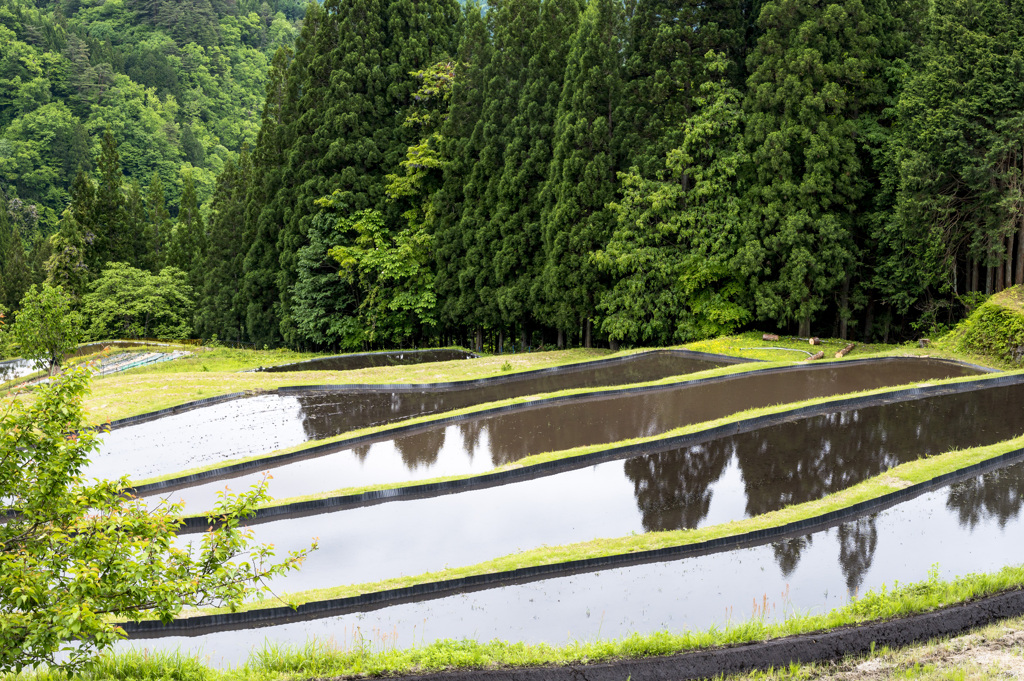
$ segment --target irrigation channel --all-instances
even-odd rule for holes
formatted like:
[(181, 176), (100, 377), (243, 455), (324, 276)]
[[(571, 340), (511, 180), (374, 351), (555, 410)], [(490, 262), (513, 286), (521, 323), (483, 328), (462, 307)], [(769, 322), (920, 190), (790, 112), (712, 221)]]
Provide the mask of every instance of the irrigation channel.
[(118, 477), (126, 474), (135, 479), (171, 473), (191, 467), (258, 454), (367, 427), (383, 425), (414, 416), (429, 415), (498, 400), (570, 389), (594, 388), (652, 381), (747, 361), (731, 357), (684, 351), (653, 351), (607, 360), (602, 360), (478, 380), (444, 384), (410, 385), (352, 385), (279, 389), (273, 394), (244, 397), (138, 423), (131, 419), (123, 426), (114, 423), (88, 473), (104, 477)]
[[(305, 620), (296, 615), (291, 622), (262, 628), (231, 628), (227, 619), (218, 627), (188, 629), (185, 623), (172, 634), (156, 640), (126, 640), (118, 648), (195, 651), (215, 667), (241, 663), (266, 643), (301, 645), (314, 638), (344, 647), (405, 647), (441, 639), (507, 640), (558, 644), (663, 630), (703, 629), (757, 617), (780, 619), (791, 612), (822, 612), (843, 604), (851, 595), (887, 585), (923, 580), (936, 563), (942, 579), (1024, 562), (1022, 507), (1024, 500), (1024, 463), (1015, 463), (927, 493), (892, 507), (811, 533), (751, 546), (684, 558), (574, 574)], [(144, 628), (130, 627), (132, 639), (161, 634)]]
[[(244, 489), (263, 478), (266, 470), (273, 469), (272, 495), (281, 498), (328, 493), (341, 488), (390, 482), (406, 482), (441, 476), (482, 473), (533, 454), (656, 435), (677, 428), (719, 418), (747, 409), (921, 381), (977, 373), (977, 369), (954, 363), (911, 358), (852, 361), (749, 372), (712, 379), (621, 391), (611, 391), (528, 403), (481, 414), (470, 414), (444, 422), (412, 426), (306, 452), (253, 461), (209, 476), (209, 481), (163, 490), (138, 490), (156, 500), (164, 497), (185, 501), (188, 514), (210, 510), (225, 485), (224, 475), (234, 475), (229, 484), (234, 490)], [(102, 463), (124, 466), (124, 456), (97, 459)]]
[(319, 371), (321, 370), (344, 371), (386, 366), (411, 365), (416, 364), (478, 358), (476, 354), (464, 350), (452, 349), (438, 349), (436, 350), (409, 350), (388, 352), (358, 353), (325, 357), (270, 367), (261, 367), (256, 371), (269, 372)]
[(275, 580), (272, 585), (278, 594), (367, 582), (473, 564), (528, 549), (653, 531), (687, 529), (739, 520), (820, 498), (878, 475), (899, 464), (948, 451), (998, 443), (1024, 433), (1024, 375), (1008, 386), (985, 387), (991, 380), (973, 382), (977, 387), (963, 392), (850, 408), (782, 423), (681, 448), (674, 448), (496, 487), (293, 517), (256, 524), (253, 529), (256, 541), (272, 544), (281, 551), (301, 549), (317, 536), (321, 544), (299, 571)]

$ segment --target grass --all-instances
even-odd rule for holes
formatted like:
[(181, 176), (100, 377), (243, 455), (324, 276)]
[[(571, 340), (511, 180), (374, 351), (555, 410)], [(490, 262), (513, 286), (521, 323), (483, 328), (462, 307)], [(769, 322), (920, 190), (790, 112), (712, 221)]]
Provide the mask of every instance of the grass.
[[(504, 471), (523, 468), (549, 462), (566, 460), (605, 450), (636, 444), (649, 443), (698, 432), (758, 417), (779, 414), (807, 407), (859, 397), (875, 395), (925, 385), (921, 383), (909, 384), (830, 396), (739, 411), (717, 420), (689, 425), (652, 436), (535, 454), (495, 468), (485, 473), (453, 475), (406, 482), (381, 483), (356, 487), (347, 487), (296, 497), (276, 499), (264, 506), (272, 506), (332, 497), (353, 495), (373, 491), (481, 477)], [(434, 415), (424, 416), (406, 420), (400, 423), (363, 429), (316, 441), (310, 441), (276, 451), (216, 463), (136, 481), (140, 485), (176, 478), (239, 463), (259, 460), (368, 435), (381, 434), (396, 428), (426, 423), (456, 416), (542, 399), (551, 399), (564, 396), (602, 393), (602, 389), (577, 389), (542, 395), (510, 399)], [(736, 365), (714, 369), (686, 376), (685, 381), (788, 365), (784, 363), (766, 363), (754, 365)], [(929, 381), (926, 385), (951, 385), (968, 381), (985, 379), (976, 375), (958, 378)], [(677, 376), (630, 387), (665, 385), (681, 382)], [(338, 451), (344, 448), (344, 444), (338, 444)]]
[(305, 385), (423, 383), (469, 380), (506, 374), (500, 369), (504, 362), (512, 363), (514, 371), (524, 371), (598, 359), (610, 355), (607, 350), (575, 350), (486, 357), (472, 360), (457, 360), (416, 365), (380, 367), (342, 372), (316, 371), (272, 373), (244, 373), (216, 367), (236, 366), (230, 355), (254, 351), (215, 349), (207, 352), (200, 350), (193, 356), (98, 379), (93, 382), (91, 394), (83, 403), (89, 420), (94, 423), (101, 423), (158, 410), (201, 399), (237, 392), (271, 390), (278, 387)]
[[(695, 529), (645, 533), (612, 538), (600, 538), (568, 545), (540, 547), (500, 557), (473, 565), (463, 566), (417, 575), (396, 577), (369, 583), (346, 585), (282, 595), (281, 599), (247, 604), (241, 610), (257, 610), (287, 604), (295, 607), (304, 603), (350, 597), (446, 580), (503, 572), (523, 568), (691, 545), (723, 537), (734, 536), (822, 516), (884, 495), (993, 458), (1024, 447), (1024, 435), (995, 445), (955, 451), (898, 465), (878, 476), (825, 497), (750, 518)], [(228, 612), (214, 609), (202, 613)]]
[[(826, 631), (845, 626), (927, 612), (1012, 589), (1024, 588), (1024, 566), (1009, 566), (995, 573), (968, 575), (951, 580), (939, 580), (936, 566), (925, 580), (903, 585), (895, 584), (872, 591), (842, 607), (823, 614), (791, 613), (782, 621), (758, 618), (699, 631), (635, 633), (624, 638), (573, 642), (564, 645), (534, 644), (501, 641), (443, 640), (407, 648), (396, 647), (394, 632), (351, 632), (341, 644), (313, 641), (301, 646), (267, 645), (255, 651), (245, 664), (223, 670), (208, 669), (195, 653), (134, 651), (103, 655), (82, 679), (172, 679), (176, 681), (261, 681), (336, 677), (360, 677), (460, 669), (488, 669), (580, 664), (678, 654), (700, 649), (764, 641), (784, 636)], [(784, 670), (747, 675), (741, 678), (808, 679), (818, 670), (828, 668), (828, 664), (791, 666)], [(19, 675), (17, 681), (64, 681), (65, 677), (53, 671)], [(929, 673), (928, 665), (914, 662), (902, 666), (916, 674)], [(878, 649), (868, 657), (879, 659), (894, 656), (888, 649)], [(912, 648), (903, 660), (915, 657)], [(1010, 623), (1019, 629), (1021, 620)]]
[[(579, 349), (484, 356), (478, 359), (373, 368), (343, 372), (319, 371), (277, 373), (238, 373), (244, 369), (296, 361), (315, 356), (281, 350), (263, 351), (193, 348), (192, 356), (97, 379), (85, 403), (86, 413), (92, 422), (101, 423), (179, 405), (190, 401), (237, 392), (269, 390), (279, 387), (303, 385), (425, 383), (471, 380), (631, 354), (648, 349), (624, 350), (614, 354), (605, 349)], [(773, 346), (811, 349), (805, 342), (781, 340), (777, 342), (762, 342), (760, 333), (747, 333), (683, 346), (687, 349), (790, 364), (806, 357), (800, 353), (765, 349)], [(914, 355), (959, 359), (967, 356), (952, 351), (893, 345), (858, 345), (847, 358), (877, 356)], [(828, 359), (842, 346), (842, 341), (825, 339)], [(730, 371), (746, 370), (751, 367), (725, 367)]]

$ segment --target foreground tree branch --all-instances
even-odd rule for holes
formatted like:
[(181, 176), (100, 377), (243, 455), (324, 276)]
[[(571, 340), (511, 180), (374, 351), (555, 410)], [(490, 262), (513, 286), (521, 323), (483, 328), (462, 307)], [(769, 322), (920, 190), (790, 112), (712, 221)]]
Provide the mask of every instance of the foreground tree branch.
[(0, 496), (5, 507), (18, 510), (0, 526), (0, 671), (18, 671), (38, 664), (56, 664), (74, 673), (125, 634), (113, 621), (156, 617), (167, 622), (185, 607), (226, 606), (235, 609), (245, 600), (269, 592), (268, 579), (298, 567), (308, 551), (292, 552), (276, 563), (272, 546), (252, 545), (250, 533), (239, 526), (240, 520), (267, 498), (265, 482), (240, 495), (224, 494), (210, 518), (210, 528), (198, 541), (186, 544), (175, 541), (181, 506), (170, 504), (151, 509), (122, 493), (128, 481), (86, 481), (81, 474), (98, 442), (97, 434), (84, 427), (81, 401), (89, 386), (86, 370), (72, 370), (37, 391), (31, 404), (11, 398), (0, 402)]

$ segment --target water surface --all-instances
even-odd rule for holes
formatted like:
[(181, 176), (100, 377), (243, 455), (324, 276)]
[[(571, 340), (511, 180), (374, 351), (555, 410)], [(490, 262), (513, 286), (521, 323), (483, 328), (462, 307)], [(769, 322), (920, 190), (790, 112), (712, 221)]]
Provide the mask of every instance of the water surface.
[[(866, 363), (838, 363), (794, 368), (786, 371), (750, 372), (713, 381), (677, 384), (649, 391), (605, 394), (554, 402), (544, 402), (496, 414), (463, 419), (455, 423), (425, 426), (412, 433), (396, 436), (381, 435), (376, 441), (273, 467), (273, 494), (279, 498), (322, 493), (341, 488), (484, 472), (533, 454), (657, 435), (676, 428), (720, 418), (742, 410), (930, 379), (971, 374), (975, 370), (951, 363), (907, 358)], [(263, 477), (260, 471), (225, 480), (217, 480), (174, 492), (174, 498), (185, 498), (193, 511), (206, 510), (215, 494), (227, 485), (236, 490), (244, 489)], [(303, 415), (308, 412), (300, 397)]]
[(276, 591), (298, 591), (419, 574), (452, 566), (468, 565), (528, 549), (653, 531), (688, 529), (738, 520), (821, 498), (878, 475), (899, 464), (956, 449), (992, 444), (1024, 434), (1024, 385), (1020, 384), (837, 412), (784, 423), (690, 447), (655, 453), (497, 487), (278, 520), (253, 526), (256, 540), (286, 550), (302, 549), (318, 536), (321, 548), (310, 556), (302, 570), (274, 582)]
[(944, 579), (975, 572), (987, 572), (1024, 561), (1021, 501), (1024, 497), (1024, 464), (1018, 464), (922, 496), (889, 509), (816, 533), (758, 547), (672, 561), (604, 570), (295, 623), (202, 635), (121, 642), (117, 648), (194, 651), (212, 665), (239, 664), (264, 643), (300, 645), (313, 638), (343, 647), (350, 645), (357, 629), (366, 638), (379, 644), (378, 634), (387, 634), (389, 645), (401, 648), (446, 639), (504, 640), (556, 644), (664, 630), (681, 631), (727, 625), (761, 615), (773, 620), (793, 611), (819, 613), (846, 603), (851, 595), (873, 589), (926, 579), (933, 564)]
[(445, 388), (425, 386), (385, 386), (357, 389), (302, 392), (288, 390), (276, 395), (264, 395), (208, 406), (114, 430), (106, 438), (89, 474), (106, 477), (128, 476), (137, 479), (172, 473), (186, 468), (262, 453), (336, 435), (356, 429), (390, 423), (414, 416), (433, 414), (496, 400), (574, 388), (598, 387), (642, 382), (699, 371), (739, 361), (724, 357), (719, 360), (684, 352), (661, 351), (614, 359), (476, 381), (468, 381)]

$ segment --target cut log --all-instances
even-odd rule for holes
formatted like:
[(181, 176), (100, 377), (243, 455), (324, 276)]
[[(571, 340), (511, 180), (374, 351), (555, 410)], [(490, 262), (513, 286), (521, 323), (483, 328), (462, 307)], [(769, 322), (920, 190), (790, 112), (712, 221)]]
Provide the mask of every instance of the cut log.
[(930, 343), (930, 339), (924, 338), (923, 338), (918, 341), (918, 346), (921, 348), (925, 348), (929, 347)]
[(765, 341), (777, 341), (779, 340), (779, 336), (775, 334), (769, 334), (765, 333), (767, 334), (763, 334), (762, 340)]
[(837, 358), (842, 358), (851, 351), (855, 347), (855, 343), (851, 343), (836, 353), (835, 356)]
[(809, 357), (807, 361), (812, 361), (819, 360), (824, 358), (824, 351), (819, 351), (819, 352)]
[(808, 340), (809, 344), (813, 346), (820, 345), (821, 343), (820, 338), (818, 337), (810, 337)]

